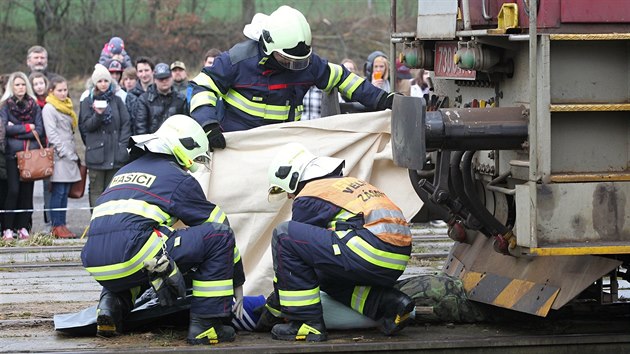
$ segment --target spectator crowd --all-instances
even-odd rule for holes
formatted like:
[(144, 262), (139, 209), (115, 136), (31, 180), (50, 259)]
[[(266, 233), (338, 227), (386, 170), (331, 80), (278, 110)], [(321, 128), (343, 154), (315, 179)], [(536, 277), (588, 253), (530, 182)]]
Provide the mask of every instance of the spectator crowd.
[[(37, 45), (30, 48), (26, 54), (27, 72), (14, 72), (2, 81), (0, 105), (0, 226), (3, 241), (30, 238), (32, 223), (34, 182), (20, 180), (15, 152), (37, 148), (36, 133), (43, 144), (55, 148), (55, 168), (53, 176), (43, 180), (44, 202), (44, 219), (54, 237), (61, 238), (77, 237), (65, 226), (69, 186), (80, 179), (79, 166), (82, 162), (88, 169), (88, 193), (90, 207), (94, 207), (97, 199), (120, 168), (128, 161), (127, 143), (131, 135), (154, 133), (168, 117), (178, 114), (190, 115), (191, 90), (186, 64), (179, 59), (171, 63), (157, 62), (146, 56), (132, 58), (126, 50), (124, 40), (115, 36), (105, 44), (81, 95), (75, 107), (69, 93), (68, 81), (62, 76), (48, 70), (48, 54), (45, 48)], [(375, 86), (390, 93), (392, 86), (389, 79), (389, 60), (384, 53), (377, 51), (369, 55), (361, 73), (353, 60), (345, 58), (340, 64), (352, 73), (364, 77)], [(397, 76), (396, 89), (402, 93), (426, 97), (428, 93), (428, 73), (423, 70), (413, 79), (409, 68), (396, 61)], [(322, 116), (322, 98), (326, 93), (313, 85), (304, 98), (302, 120), (316, 119)], [(213, 48), (206, 52), (199, 64), (203, 67), (212, 67), (221, 50)], [(74, 136), (77, 131), (85, 148), (85, 156), (79, 156)], [(348, 100), (340, 94), (335, 100), (344, 103)]]

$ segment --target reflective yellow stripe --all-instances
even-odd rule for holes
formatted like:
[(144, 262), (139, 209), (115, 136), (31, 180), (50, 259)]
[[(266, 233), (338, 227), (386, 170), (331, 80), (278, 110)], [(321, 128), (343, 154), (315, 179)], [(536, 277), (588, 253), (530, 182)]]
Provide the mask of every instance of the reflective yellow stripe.
[(355, 90), (366, 80), (353, 73), (349, 73), (351, 74), (343, 81), (339, 87), (339, 92), (345, 97), (352, 100), (352, 96)]
[(119, 214), (132, 214), (141, 216), (158, 222), (159, 224), (172, 225), (173, 221), (170, 215), (163, 211), (157, 206), (141, 200), (126, 199), (124, 200), (112, 200), (95, 207), (91, 219), (93, 220), (99, 217), (108, 216)]
[(307, 306), (315, 304), (320, 303), (320, 292), (319, 286), (313, 289), (303, 290), (297, 290), (293, 291), (289, 290), (278, 290), (280, 303), (283, 306)]
[(356, 216), (356, 214), (350, 212), (344, 209), (341, 209), (333, 218), (328, 224), (328, 228), (332, 229), (336, 229), (336, 226), (337, 222), (342, 221), (346, 221), (352, 217)]
[(359, 236), (354, 236), (348, 241), (347, 246), (358, 255), (369, 263), (385, 268), (404, 271), (410, 257), (408, 256), (379, 250), (373, 247)]
[(280, 106), (254, 102), (249, 100), (235, 90), (230, 89), (225, 96), (225, 101), (236, 108), (250, 115), (266, 119), (275, 120), (284, 120), (288, 119), (291, 106)]
[(335, 255), (340, 255), (341, 253), (339, 246), (340, 245), (334, 244), (332, 246), (334, 254)]
[(144, 266), (144, 261), (151, 258), (155, 257), (162, 247), (162, 244), (169, 238), (165, 235), (159, 237), (154, 231), (147, 241), (140, 250), (140, 251), (127, 261), (120, 263), (109, 265), (90, 267), (86, 267), (86, 269), (95, 279), (100, 281), (124, 278), (141, 270)]
[(196, 94), (191, 98), (190, 111), (193, 112), (197, 108), (201, 106), (207, 105), (216, 106), (217, 100), (217, 96), (212, 92), (208, 91), (204, 91)]
[(327, 63), (330, 69), (330, 74), (329, 79), (327, 85), (324, 89), (325, 92), (328, 93), (335, 87), (337, 86), (341, 79), (343, 72), (343, 71), (340, 65), (331, 63)]
[(219, 343), (218, 338), (216, 331), (214, 327), (210, 327), (209, 329), (201, 333), (195, 337), (195, 339), (199, 339), (208, 338), (208, 343), (212, 344), (216, 344)]
[(265, 306), (272, 315), (276, 317), (283, 317), (283, 316), (282, 312), (272, 307), (268, 304), (265, 304)]
[(234, 294), (233, 287), (233, 279), (226, 279), (228, 280), (205, 281), (197, 280), (193, 280), (192, 284), (193, 286), (193, 296), (200, 297), (216, 297), (231, 296)]
[(226, 214), (217, 206), (215, 206), (207, 220), (204, 222), (208, 222), (223, 223), (226, 219)]
[(371, 288), (370, 286), (355, 286), (352, 294), (351, 301), (351, 308), (360, 313), (363, 314), (364, 307)]
[(239, 249), (235, 246), (234, 249), (234, 259), (233, 263), (235, 264), (242, 259), (241, 258)]
[(205, 88), (215, 92), (216, 93), (222, 96), (222, 92), (214, 82), (211, 77), (204, 73), (205, 72), (200, 72), (193, 80), (194, 83)]
[(294, 121), (300, 121), (301, 119), (302, 113), (304, 110), (304, 106), (302, 105), (298, 105), (295, 110), (295, 114)]

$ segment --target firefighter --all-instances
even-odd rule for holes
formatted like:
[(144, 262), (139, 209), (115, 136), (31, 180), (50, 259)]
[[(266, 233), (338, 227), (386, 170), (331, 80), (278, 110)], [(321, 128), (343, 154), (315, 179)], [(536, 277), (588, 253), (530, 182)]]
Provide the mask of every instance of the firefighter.
[(350, 100), (358, 101), (370, 109), (381, 110), (392, 107), (393, 95), (375, 87), (341, 65), (330, 63), (313, 53), (311, 46), (311, 32), (309, 24), (301, 12), (288, 6), (282, 6), (270, 15), (256, 14), (251, 23), (245, 26), (244, 33), (250, 39), (236, 45), (216, 58), (212, 66), (204, 68), (191, 82), (192, 94), (190, 102), (191, 116), (201, 124), (208, 135), (210, 148), (225, 148), (225, 140), (221, 132), (245, 130), (265, 125), (300, 120), (303, 109), (303, 99), (310, 87), (314, 85), (328, 93), (336, 87), (342, 95)]
[[(109, 337), (121, 332), (124, 319), (132, 309), (135, 297), (152, 286), (162, 306), (173, 305), (179, 297), (185, 296), (186, 287), (183, 274), (192, 279), (192, 302), (190, 310), (190, 323), (187, 341), (191, 344), (210, 344), (235, 340), (234, 328), (222, 324), (231, 317), (233, 295), (236, 299), (235, 313), (242, 312), (242, 285), (245, 280), (242, 264), (227, 217), (219, 207), (207, 200), (199, 183), (188, 171), (196, 171), (207, 156), (208, 143), (205, 133), (199, 124), (188, 116), (175, 115), (168, 118), (154, 134), (137, 135), (130, 138), (132, 161), (118, 171), (107, 188), (98, 199), (89, 225), (88, 238), (81, 256), (84, 267), (103, 287), (97, 311), (97, 335)], [(179, 220), (190, 227), (175, 230), (170, 226)]]
[(274, 229), (272, 239), (272, 252), (275, 277), (273, 299), (266, 304), (271, 313), (285, 318), (289, 322), (276, 324), (271, 331), (273, 339), (289, 340), (326, 341), (327, 337), (320, 299), (320, 290), (360, 313), (377, 321), (379, 329), (386, 335), (392, 335), (408, 324), (415, 305), (407, 295), (393, 288), (396, 281), (405, 269), (411, 253), (411, 232), (400, 209), (378, 188), (355, 178), (341, 176), (345, 160), (329, 157), (316, 157), (300, 144), (292, 143), (283, 147), (269, 167), (269, 199), (285, 196), (293, 200), (291, 221), (281, 223)]

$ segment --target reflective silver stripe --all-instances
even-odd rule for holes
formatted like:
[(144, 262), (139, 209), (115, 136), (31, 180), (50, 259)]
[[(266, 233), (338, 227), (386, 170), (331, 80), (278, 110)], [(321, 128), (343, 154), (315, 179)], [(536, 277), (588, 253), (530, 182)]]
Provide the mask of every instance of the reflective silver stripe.
[(383, 234), (395, 234), (402, 235), (411, 236), (411, 233), (409, 227), (398, 224), (392, 223), (380, 223), (373, 225), (365, 225), (366, 229), (370, 231), (371, 233), (376, 235)]
[(278, 106), (252, 102), (231, 88), (225, 96), (226, 102), (238, 109), (250, 115), (266, 119), (277, 120), (284, 120), (288, 119), (290, 108), (290, 106)]
[(360, 313), (363, 314), (364, 306), (370, 291), (372, 287), (368, 286), (355, 286), (352, 294), (351, 301), (351, 308)]
[(313, 289), (303, 290), (278, 290), (279, 299), (281, 306), (307, 306), (315, 304), (320, 302), (319, 286)]
[(192, 81), (196, 84), (212, 91), (221, 95), (222, 93), (218, 86), (215, 84), (211, 77), (204, 73), (205, 72), (200, 72)]
[(86, 267), (86, 269), (95, 279), (100, 281), (124, 278), (137, 272), (144, 267), (144, 261), (155, 256), (161, 249), (163, 244), (169, 238), (165, 235), (159, 237), (154, 231), (140, 250), (140, 251), (127, 261), (120, 263), (109, 265), (90, 267)]
[(331, 63), (327, 63), (330, 69), (330, 74), (329, 79), (327, 85), (324, 89), (325, 92), (330, 93), (330, 92), (333, 88), (337, 86), (341, 79), (343, 72), (343, 70), (340, 65)]
[(353, 73), (350, 74), (342, 83), (339, 87), (339, 91), (345, 98), (351, 99), (354, 92), (361, 83), (366, 80)]
[(166, 213), (157, 206), (141, 200), (126, 199), (124, 200), (114, 200), (101, 204), (94, 208), (91, 220), (93, 220), (99, 217), (128, 213), (138, 215), (155, 221), (161, 224), (172, 225), (172, 220), (169, 214)]
[(201, 106), (207, 105), (216, 106), (217, 99), (215, 93), (208, 91), (203, 91), (196, 94), (191, 98), (190, 107), (190, 112), (193, 112), (197, 108)]
[(210, 215), (206, 221), (207, 222), (223, 223), (226, 219), (226, 214), (217, 206), (215, 206)]
[(328, 228), (335, 229), (336, 227), (336, 223), (340, 221), (346, 221), (352, 217), (357, 215), (343, 209), (342, 209), (332, 218), (334, 219), (330, 221), (327, 226)]
[(200, 297), (220, 297), (229, 296), (234, 294), (233, 289), (233, 279), (226, 279), (228, 280), (205, 281), (193, 280), (193, 296)]
[(359, 256), (370, 263), (385, 268), (397, 270), (404, 270), (410, 257), (408, 256), (379, 250), (369, 244), (359, 236), (353, 236), (347, 243), (348, 247)]

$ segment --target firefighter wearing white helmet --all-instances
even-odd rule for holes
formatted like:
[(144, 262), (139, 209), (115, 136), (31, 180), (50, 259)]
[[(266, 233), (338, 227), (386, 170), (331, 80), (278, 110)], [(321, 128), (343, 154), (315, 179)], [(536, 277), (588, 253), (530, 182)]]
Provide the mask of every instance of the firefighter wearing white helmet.
[(320, 289), (338, 301), (375, 320), (383, 334), (392, 335), (406, 326), (415, 303), (406, 295), (392, 287), (405, 269), (411, 253), (411, 232), (400, 209), (377, 187), (353, 177), (343, 177), (344, 159), (313, 155), (302, 144), (292, 143), (282, 147), (269, 166), (269, 197), (286, 194), (293, 200), (291, 221), (279, 224), (273, 231), (272, 250), (274, 269), (274, 292), (268, 300), (266, 319), (271, 314), (285, 318), (273, 327), (271, 332), (274, 339), (287, 340), (326, 341), (327, 335), (320, 299)]
[(288, 6), (282, 6), (269, 15), (257, 13), (251, 23), (245, 26), (243, 32), (249, 39), (236, 45), (216, 58), (212, 66), (204, 68), (190, 83), (192, 90), (189, 107), (191, 116), (203, 126), (207, 134), (211, 148), (224, 148), (226, 144), (223, 132), (239, 131), (266, 125), (300, 120), (303, 109), (303, 97), (313, 85), (329, 93), (335, 88), (348, 100), (357, 101), (370, 109), (379, 110), (391, 108), (393, 97), (338, 64), (330, 63), (313, 52), (310, 26), (301, 12)]
[[(170, 306), (186, 294), (184, 274), (192, 281), (192, 299), (190, 311), (190, 323), (187, 340), (191, 344), (212, 344), (235, 340), (235, 333), (233, 328), (222, 324), (231, 317), (232, 301), (236, 298), (234, 311), (238, 318), (242, 313), (244, 273), (234, 235), (224, 212), (216, 205), (208, 201), (199, 183), (188, 171), (196, 170), (201, 162), (207, 159), (208, 142), (202, 127), (189, 116), (177, 115), (168, 118), (154, 134), (131, 136), (130, 147), (133, 160), (118, 171), (102, 195), (97, 199), (88, 230), (88, 239), (81, 256), (84, 267), (103, 287), (97, 310), (97, 335), (109, 337), (125, 331), (125, 319), (132, 309), (136, 297), (151, 286), (163, 306)], [(172, 225), (179, 220), (190, 227), (173, 230)]]

